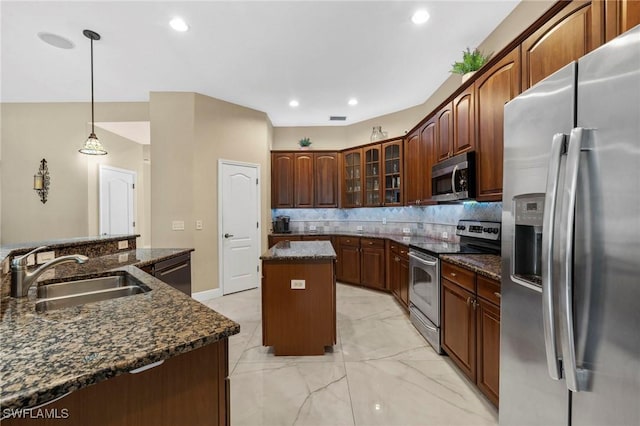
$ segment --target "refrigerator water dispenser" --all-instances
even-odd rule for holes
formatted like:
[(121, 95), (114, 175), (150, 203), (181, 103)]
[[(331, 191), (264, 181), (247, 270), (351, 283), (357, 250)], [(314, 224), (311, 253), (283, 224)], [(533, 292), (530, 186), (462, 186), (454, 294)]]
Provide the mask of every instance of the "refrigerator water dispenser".
[(512, 277), (518, 282), (527, 286), (533, 285), (537, 287), (541, 287), (541, 275), (542, 231), (545, 194), (538, 194), (524, 194), (516, 196), (513, 199), (515, 222), (515, 227), (513, 247)]

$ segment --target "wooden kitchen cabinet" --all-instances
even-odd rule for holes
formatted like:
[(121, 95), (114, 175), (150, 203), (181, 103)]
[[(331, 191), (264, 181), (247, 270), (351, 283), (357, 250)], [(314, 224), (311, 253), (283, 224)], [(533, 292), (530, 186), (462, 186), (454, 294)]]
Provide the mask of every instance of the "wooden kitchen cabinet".
[(604, 40), (603, 1), (573, 1), (523, 41), (521, 45), (522, 53), (522, 89), (526, 90), (564, 66), (578, 59), (602, 44)]
[(338, 174), (339, 170), (338, 161), (338, 152), (314, 152), (314, 207), (319, 208), (325, 208), (338, 207), (339, 192), (338, 191)]
[(480, 390), (496, 407), (499, 402), (500, 340), (500, 283), (480, 275), (468, 269), (443, 261), (441, 263), (442, 347), (455, 363), (471, 380), (475, 382)]
[(409, 295), (409, 268), (408, 247), (393, 241), (387, 241), (387, 287), (402, 306), (408, 311)]
[(383, 204), (386, 206), (401, 206), (403, 203), (403, 193), (402, 188), (404, 183), (403, 170), (403, 143), (402, 139), (396, 139), (382, 144), (382, 178), (384, 187), (383, 190)]
[(317, 207), (322, 208), (338, 206), (339, 195), (338, 190), (338, 152), (272, 152), (271, 190), (272, 194), (272, 208), (310, 208)]
[(294, 207), (294, 154), (289, 152), (285, 153), (277, 152), (279, 153), (272, 153), (271, 160), (271, 204), (272, 208), (290, 208)]
[(405, 138), (404, 146), (405, 182), (405, 205), (423, 205), (436, 204), (431, 199), (431, 169), (435, 161), (436, 150), (438, 117), (433, 116), (421, 126), (415, 130)]
[(377, 207), (382, 205), (383, 185), (381, 181), (382, 165), (381, 145), (377, 144), (378, 145), (369, 146), (362, 148), (364, 161), (364, 200), (363, 205), (366, 207)]
[(472, 304), (474, 300), (474, 294), (450, 281), (443, 278), (442, 283), (442, 347), (456, 364), (472, 381), (476, 382), (476, 320), (475, 311)]
[(294, 207), (299, 208), (310, 208), (314, 207), (314, 153), (294, 153)]
[(382, 290), (386, 289), (385, 270), (385, 253), (384, 240), (380, 239), (360, 238), (361, 260), (361, 279), (360, 284), (365, 286)]
[(520, 93), (520, 52), (517, 48), (480, 75), (474, 83), (476, 103), (476, 124), (477, 128), (476, 137), (477, 201), (502, 201), (503, 169), (504, 130), (504, 105)]
[(338, 281), (347, 283), (360, 284), (360, 237), (345, 237), (339, 236), (337, 239), (337, 264), (336, 277)]
[(35, 425), (57, 425), (62, 424), (71, 426), (102, 425), (124, 425), (137, 426), (156, 425), (161, 426), (184, 425), (230, 425), (230, 385), (228, 377), (228, 338), (165, 360), (162, 364), (138, 373), (126, 373), (72, 392), (68, 395), (42, 407), (42, 410), (54, 410), (58, 413), (67, 412), (69, 416), (65, 419), (35, 417), (36, 409), (33, 417), (2, 419), (2, 426)]
[(451, 155), (457, 155), (474, 149), (475, 145), (475, 127), (474, 88), (471, 84), (467, 89), (458, 95), (453, 101), (453, 142), (451, 148)]
[(453, 150), (453, 102), (450, 102), (443, 107), (436, 115), (437, 126), (436, 137), (437, 137), (435, 146), (436, 148), (436, 161), (441, 161), (451, 157)]
[(605, 21), (605, 43), (634, 27), (640, 24), (640, 1), (636, 0), (606, 0), (604, 4), (606, 20)]
[(336, 240), (337, 264), (337, 280), (342, 282), (359, 285), (382, 290), (386, 289), (385, 270), (385, 252), (384, 239), (339, 236)]
[(362, 165), (363, 161), (362, 156), (362, 148), (350, 150), (343, 152), (342, 183), (343, 181), (342, 192), (342, 198), (343, 196), (342, 206), (346, 208), (362, 206), (362, 198), (363, 174)]

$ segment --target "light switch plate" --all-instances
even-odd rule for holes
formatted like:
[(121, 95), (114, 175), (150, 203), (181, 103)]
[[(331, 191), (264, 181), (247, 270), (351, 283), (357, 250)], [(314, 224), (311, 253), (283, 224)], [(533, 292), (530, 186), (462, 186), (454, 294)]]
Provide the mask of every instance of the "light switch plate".
[(119, 263), (123, 263), (128, 261), (129, 254), (127, 253), (122, 254), (118, 255), (118, 259)]
[(186, 228), (185, 227), (184, 221), (174, 220), (176, 221), (172, 221), (172, 230), (177, 231), (182, 231)]
[(128, 247), (128, 241), (126, 240), (121, 240), (123, 241), (118, 241), (118, 249), (127, 249)]
[(196, 220), (196, 230), (202, 230), (203, 228), (203, 221), (201, 220)]
[(36, 253), (37, 259), (37, 264), (42, 264), (54, 259), (55, 257), (55, 252), (53, 251), (48, 251), (44, 252), (40, 252)]
[(411, 232), (410, 228), (406, 227), (404, 228), (403, 229), (403, 233), (408, 234)]
[(291, 282), (291, 289), (305, 289), (306, 284), (305, 281), (306, 280), (296, 279), (292, 279)]

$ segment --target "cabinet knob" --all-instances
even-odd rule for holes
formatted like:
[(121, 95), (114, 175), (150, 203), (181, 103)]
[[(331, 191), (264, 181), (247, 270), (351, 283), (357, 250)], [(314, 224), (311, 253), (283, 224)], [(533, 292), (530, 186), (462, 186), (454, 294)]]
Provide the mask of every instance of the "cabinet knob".
[(501, 293), (497, 292), (494, 292), (494, 294), (497, 298), (501, 298)]
[(375, 244), (372, 242), (367, 243), (370, 245), (371, 245)]
[(452, 272), (449, 274), (454, 277), (458, 276), (457, 275), (456, 273)]
[(394, 260), (395, 262), (399, 262), (400, 260), (400, 259), (397, 255)]
[(468, 297), (466, 300), (467, 307), (468, 306), (470, 306), (471, 302), (471, 297)]

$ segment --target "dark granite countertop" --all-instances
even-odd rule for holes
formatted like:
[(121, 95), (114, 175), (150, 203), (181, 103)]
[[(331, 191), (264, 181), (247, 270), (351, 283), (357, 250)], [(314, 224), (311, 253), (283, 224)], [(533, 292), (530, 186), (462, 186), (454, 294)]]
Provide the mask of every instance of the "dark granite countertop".
[(483, 254), (445, 254), (440, 255), (440, 259), (474, 271), (480, 275), (490, 278), (499, 282), (501, 281), (501, 259), (499, 255)]
[(262, 260), (299, 260), (310, 259), (314, 260), (331, 259), (336, 259), (336, 253), (330, 241), (281, 241), (266, 251), (260, 258)]
[(48, 250), (54, 250), (63, 247), (74, 246), (85, 243), (104, 243), (112, 241), (125, 240), (139, 237), (139, 234), (124, 234), (120, 235), (109, 235), (85, 237), (80, 237), (61, 239), (46, 240), (30, 242), (7, 244), (0, 246), (0, 260), (2, 260), (11, 254), (20, 254), (25, 253), (37, 247), (46, 246)]
[(65, 264), (55, 268), (55, 280), (82, 275), (94, 276), (107, 271), (126, 271), (152, 290), (145, 293), (42, 313), (35, 312), (36, 287), (30, 289), (29, 297), (22, 299), (4, 297), (1, 302), (0, 343), (1, 364), (0, 369), (0, 404), (3, 410), (33, 407), (65, 394), (157, 361), (163, 360), (198, 348), (238, 333), (240, 328), (238, 324), (139, 269), (135, 265), (141, 266), (189, 252), (192, 249), (138, 249), (90, 259), (85, 265)]
[(424, 236), (417, 236), (406, 234), (407, 235), (393, 234), (388, 234), (357, 232), (335, 231), (337, 232), (313, 232), (291, 233), (275, 233), (269, 234), (275, 236), (321, 236), (325, 235), (330, 236), (343, 236), (367, 238), (387, 239), (398, 243), (406, 245), (424, 243), (440, 243), (445, 241), (439, 240)]

